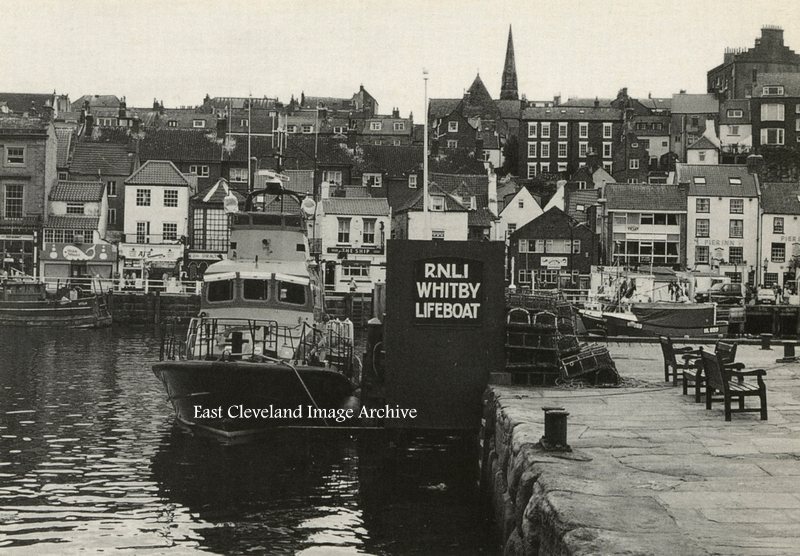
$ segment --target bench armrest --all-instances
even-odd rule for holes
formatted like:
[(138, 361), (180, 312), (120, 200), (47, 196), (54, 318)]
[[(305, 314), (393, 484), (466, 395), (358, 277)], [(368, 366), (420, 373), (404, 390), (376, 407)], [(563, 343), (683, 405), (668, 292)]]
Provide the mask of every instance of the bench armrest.
[(698, 348), (694, 348), (690, 346), (684, 346), (686, 347), (677, 348), (673, 348), (674, 353), (677, 354), (696, 353), (699, 357), (700, 349)]
[(740, 371), (744, 369), (745, 368), (745, 364), (740, 362), (731, 362), (733, 363), (728, 363), (724, 365), (727, 369)]
[(740, 371), (732, 369), (731, 368), (730, 372), (732, 376), (740, 377), (751, 376), (756, 376), (760, 377), (766, 375), (766, 369), (757, 369), (746, 371)]

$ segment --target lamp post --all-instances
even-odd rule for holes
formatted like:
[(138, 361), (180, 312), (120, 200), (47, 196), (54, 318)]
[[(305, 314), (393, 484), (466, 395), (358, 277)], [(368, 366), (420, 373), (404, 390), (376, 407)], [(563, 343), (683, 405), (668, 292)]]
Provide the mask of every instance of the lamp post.
[(430, 233), (428, 229), (428, 132), (429, 123), (428, 96), (427, 90), (428, 84), (428, 70), (423, 67), (424, 93), (424, 134), (423, 165), (423, 218), (424, 224), (423, 229), (424, 239), (430, 239)]
[(766, 275), (768, 268), (769, 263), (769, 259), (765, 258), (763, 262), (763, 272), (762, 279), (761, 281), (762, 285), (767, 285), (765, 284), (766, 280)]

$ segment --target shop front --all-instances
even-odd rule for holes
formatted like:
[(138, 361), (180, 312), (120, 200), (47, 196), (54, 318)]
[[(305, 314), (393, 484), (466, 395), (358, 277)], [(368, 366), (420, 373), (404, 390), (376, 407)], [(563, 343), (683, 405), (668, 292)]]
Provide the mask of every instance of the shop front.
[(42, 278), (49, 280), (80, 278), (93, 278), (112, 279), (117, 266), (117, 246), (109, 243), (88, 244), (56, 243), (43, 242), (40, 270)]
[(32, 230), (30, 231), (5, 231), (0, 227), (0, 269), (9, 273), (16, 271), (25, 274), (36, 275), (37, 243), (37, 232)]
[(197, 280), (201, 280), (208, 266), (227, 258), (226, 253), (216, 252), (188, 251), (187, 258), (184, 267), (185, 274), (184, 279), (192, 281)]
[(180, 278), (182, 267), (182, 261), (185, 247), (181, 244), (159, 245), (122, 243), (120, 247), (119, 258), (119, 270), (121, 277), (127, 281), (140, 282), (144, 280), (161, 280), (166, 281), (173, 278)]

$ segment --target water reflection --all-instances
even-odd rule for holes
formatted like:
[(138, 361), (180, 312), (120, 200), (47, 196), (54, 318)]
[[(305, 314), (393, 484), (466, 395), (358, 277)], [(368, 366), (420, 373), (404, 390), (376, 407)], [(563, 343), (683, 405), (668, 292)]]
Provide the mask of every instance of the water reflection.
[(492, 550), (477, 503), (475, 457), (465, 455), (458, 441), (413, 439), (399, 450), (384, 433), (355, 436), (291, 432), (245, 445), (231, 446), (190, 434), (174, 424), (170, 406), (148, 367), (157, 355), (158, 342), (148, 329), (115, 329), (91, 331), (0, 329), (0, 548), (26, 548), (37, 554), (125, 549), (140, 553), (175, 550), (221, 553), (267, 552), (272, 553), (485, 553)]

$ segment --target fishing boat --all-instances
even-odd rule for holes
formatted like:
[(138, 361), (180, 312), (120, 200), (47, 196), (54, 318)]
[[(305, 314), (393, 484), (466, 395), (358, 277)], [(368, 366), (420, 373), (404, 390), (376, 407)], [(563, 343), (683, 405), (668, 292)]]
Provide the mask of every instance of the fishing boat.
[(32, 277), (18, 276), (0, 280), (0, 326), (83, 328), (94, 328), (111, 326), (112, 318), (102, 295), (93, 294), (85, 295), (77, 289), (67, 287), (53, 294), (48, 293), (46, 285)]
[[(309, 244), (306, 235), (306, 219), (316, 211), (314, 201), (283, 190), (280, 174), (265, 189), (254, 191), (246, 198), (244, 211), (232, 210), (229, 217), (231, 228), (229, 258), (209, 266), (203, 280), (200, 314), (192, 320), (184, 337), (173, 332), (163, 335), (159, 362), (153, 366), (153, 371), (163, 384), (180, 423), (230, 438), (241, 437), (280, 427), (353, 424), (359, 409), (357, 391), (361, 367), (354, 354), (352, 328), (350, 324), (325, 319), (323, 289), (317, 267), (309, 256)], [(257, 210), (254, 200), (267, 196), (290, 196), (300, 205), (299, 214), (267, 213)], [(239, 206), (235, 199), (224, 204), (228, 209)]]

